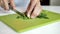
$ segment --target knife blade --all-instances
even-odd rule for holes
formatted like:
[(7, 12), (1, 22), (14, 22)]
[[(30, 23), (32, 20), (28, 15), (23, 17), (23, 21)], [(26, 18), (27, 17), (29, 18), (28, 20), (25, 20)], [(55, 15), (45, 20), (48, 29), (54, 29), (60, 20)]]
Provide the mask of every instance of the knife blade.
[(15, 9), (16, 10), (12, 10), (16, 13), (19, 14), (19, 15), (24, 17), (24, 14)]

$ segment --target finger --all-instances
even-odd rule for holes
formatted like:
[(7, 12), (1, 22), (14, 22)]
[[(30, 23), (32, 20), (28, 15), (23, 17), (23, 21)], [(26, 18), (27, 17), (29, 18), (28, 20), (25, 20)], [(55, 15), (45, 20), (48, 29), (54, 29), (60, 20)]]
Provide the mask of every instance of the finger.
[(0, 1), (0, 7), (1, 5), (1, 0)]
[(30, 15), (34, 7), (37, 2), (37, 0), (31, 0), (29, 5), (27, 9), (27, 17), (31, 18), (30, 17)]
[(35, 18), (41, 13), (42, 9), (40, 4), (40, 0), (39, 3), (38, 1), (34, 9), (34, 10), (31, 15), (31, 18)]
[(4, 9), (7, 10), (9, 10), (8, 0), (3, 0), (4, 5)]
[(3, 9), (4, 7), (2, 0), (0, 0), (0, 5)]
[(14, 9), (16, 9), (14, 2), (14, 0), (10, 0), (10, 6)]
[(0, 7), (2, 4), (2, 0), (0, 0)]

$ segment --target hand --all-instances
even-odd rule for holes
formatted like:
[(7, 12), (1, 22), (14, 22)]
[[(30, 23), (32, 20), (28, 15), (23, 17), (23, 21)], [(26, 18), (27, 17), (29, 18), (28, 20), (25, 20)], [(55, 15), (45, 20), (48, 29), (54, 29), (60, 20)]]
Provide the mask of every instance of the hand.
[[(0, 0), (0, 6), (4, 6), (2, 7), (6, 10), (9, 10), (9, 6), (10, 6), (14, 9), (15, 9), (15, 7), (14, 0), (8, 0), (10, 1), (6, 0)], [(9, 5), (9, 4), (10, 4), (10, 5)]]
[[(26, 13), (27, 17), (31, 18), (35, 18), (41, 13), (42, 9), (40, 4), (40, 0), (31, 0), (29, 5), (26, 11)], [(7, 0), (0, 0), (0, 5), (2, 5), (3, 3), (4, 7), (3, 7), (5, 10), (9, 10), (9, 4), (10, 2), (10, 5), (14, 10), (15, 8), (14, 0), (9, 0), (9, 3)]]
[(26, 12), (27, 17), (31, 18), (35, 18), (41, 13), (42, 9), (41, 5), (40, 4), (40, 0), (31, 0)]

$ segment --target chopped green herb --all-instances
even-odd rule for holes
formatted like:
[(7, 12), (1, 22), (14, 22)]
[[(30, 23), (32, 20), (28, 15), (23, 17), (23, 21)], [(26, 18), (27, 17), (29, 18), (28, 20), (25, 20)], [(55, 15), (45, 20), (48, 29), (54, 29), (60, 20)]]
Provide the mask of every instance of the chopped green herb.
[[(36, 17), (39, 18), (49, 19), (47, 16), (47, 14), (41, 13), (42, 14)], [(17, 19), (21, 18), (26, 19), (30, 19), (28, 17), (24, 15), (25, 16), (20, 16), (22, 15), (18, 16), (17, 15)]]
[(21, 18), (19, 17), (21, 16), (17, 16), (17, 19)]
[(37, 17), (39, 18), (43, 18), (48, 19), (47, 14), (41, 13), (42, 14)]
[[(13, 10), (19, 15), (21, 16), (17, 16), (17, 19), (21, 18), (26, 19), (30, 19), (24, 14), (23, 14), (16, 10)], [(47, 17), (47, 13), (46, 15), (44, 11), (38, 16), (36, 17), (39, 18), (50, 19)]]

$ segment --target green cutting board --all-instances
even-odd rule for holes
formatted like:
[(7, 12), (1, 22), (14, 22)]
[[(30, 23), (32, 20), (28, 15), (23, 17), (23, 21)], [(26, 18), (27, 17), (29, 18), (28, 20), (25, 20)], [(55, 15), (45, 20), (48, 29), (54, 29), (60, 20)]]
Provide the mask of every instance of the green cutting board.
[(9, 26), (13, 29), (18, 32), (22, 32), (27, 31), (33, 29), (37, 27), (45, 26), (45, 25), (53, 23), (53, 21), (59, 20), (60, 22), (60, 14), (55, 13), (50, 11), (44, 10), (43, 13), (44, 11), (47, 15), (48, 19), (42, 18), (29, 19), (18, 18), (16, 17), (20, 15), (16, 14), (12, 14), (3, 16), (0, 16), (0, 21), (1, 21)]

